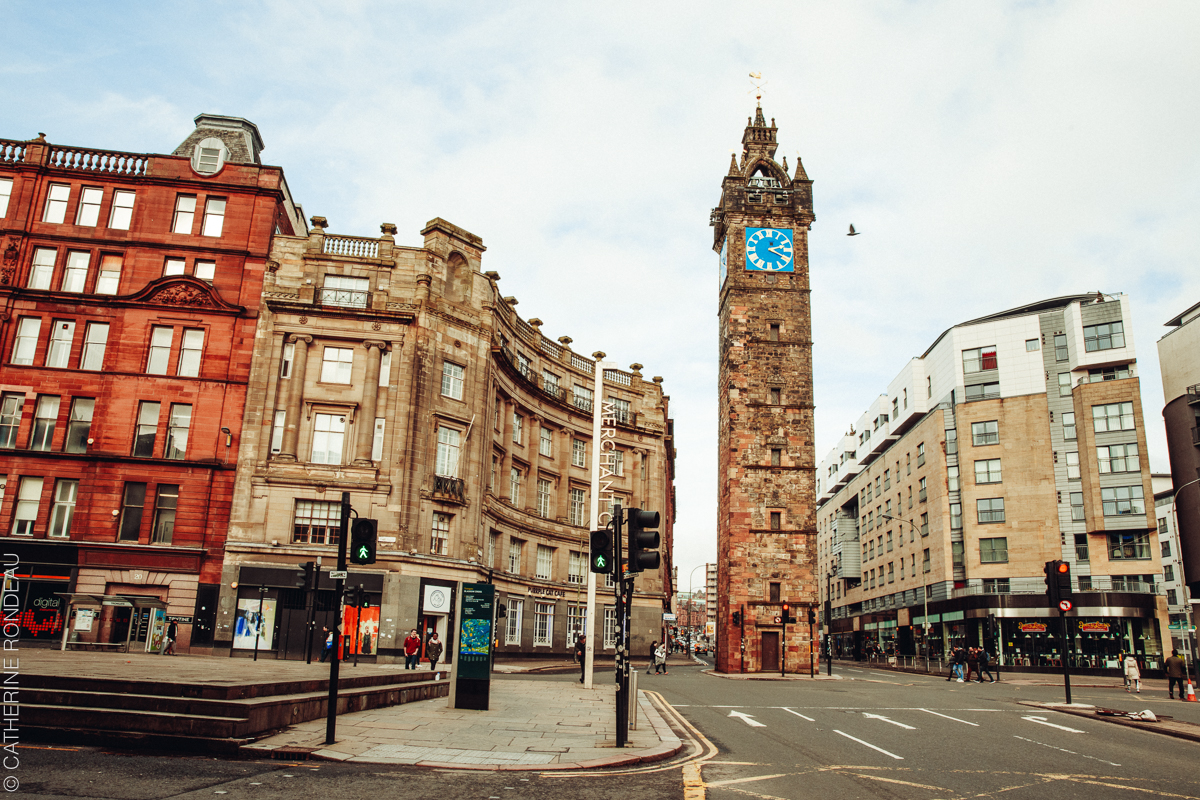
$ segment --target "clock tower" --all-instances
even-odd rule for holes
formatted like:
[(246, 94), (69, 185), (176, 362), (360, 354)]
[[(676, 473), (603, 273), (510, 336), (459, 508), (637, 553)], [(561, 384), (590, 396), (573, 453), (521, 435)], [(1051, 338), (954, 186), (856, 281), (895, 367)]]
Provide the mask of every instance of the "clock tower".
[(722, 672), (807, 672), (817, 661), (817, 644), (810, 640), (809, 609), (819, 612), (816, 569), (815, 470), (808, 233), (814, 218), (810, 182), (797, 155), (794, 174), (789, 178), (787, 160), (775, 161), (777, 127), (766, 124), (760, 104), (744, 131), (741, 159), (734, 155), (722, 184), (720, 203), (711, 213), (715, 250), (719, 255), (719, 482), (717, 624), (717, 669)]

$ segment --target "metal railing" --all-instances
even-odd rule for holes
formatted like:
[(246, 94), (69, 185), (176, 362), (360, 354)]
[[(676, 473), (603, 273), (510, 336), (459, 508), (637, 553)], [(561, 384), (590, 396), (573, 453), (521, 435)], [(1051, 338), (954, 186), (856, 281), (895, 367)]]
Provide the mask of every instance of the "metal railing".
[(460, 502), (465, 502), (465, 483), (463, 479), (459, 478), (438, 475), (434, 475), (433, 494), (453, 498)]
[(319, 305), (353, 308), (365, 308), (369, 307), (370, 292), (340, 289), (320, 288), (318, 292), (318, 301)]

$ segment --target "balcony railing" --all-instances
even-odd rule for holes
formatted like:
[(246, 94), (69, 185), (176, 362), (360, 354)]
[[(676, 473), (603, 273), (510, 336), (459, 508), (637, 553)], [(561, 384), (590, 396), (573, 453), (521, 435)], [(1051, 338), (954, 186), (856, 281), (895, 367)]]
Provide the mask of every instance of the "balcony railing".
[(325, 306), (336, 306), (350, 308), (360, 308), (364, 309), (369, 306), (370, 292), (339, 289), (320, 288), (318, 292), (318, 304)]
[(10, 164), (23, 162), (26, 146), (25, 142), (10, 140), (0, 140), (0, 163)]
[(460, 503), (465, 502), (465, 485), (464, 480), (460, 478), (437, 475), (434, 475), (433, 491), (434, 495), (451, 498)]
[(147, 155), (130, 153), (94, 150), (81, 148), (51, 147), (47, 166), (62, 169), (71, 169), (118, 175), (145, 175), (148, 159)]
[[(1082, 593), (1116, 592), (1157, 595), (1162, 593), (1160, 584), (1115, 576), (1077, 576), (1073, 581), (1075, 585), (1074, 592)], [(994, 586), (986, 587), (981, 583), (972, 583), (967, 586), (953, 589), (952, 597), (957, 598), (969, 596), (1000, 593), (1032, 595), (1045, 595), (1046, 589), (1044, 577), (1015, 577), (1008, 579), (1009, 586), (1007, 592), (997, 592)]]
[(360, 237), (332, 236), (325, 235), (323, 246), (323, 253), (333, 255), (373, 258), (378, 258), (379, 252), (379, 240)]

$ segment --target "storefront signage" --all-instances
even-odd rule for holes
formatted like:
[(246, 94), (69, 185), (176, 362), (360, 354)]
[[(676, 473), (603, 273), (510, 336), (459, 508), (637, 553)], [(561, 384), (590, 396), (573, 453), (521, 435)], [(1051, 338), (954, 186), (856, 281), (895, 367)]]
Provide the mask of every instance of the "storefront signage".
[(555, 588), (539, 587), (532, 587), (528, 590), (528, 594), (533, 595), (551, 597), (563, 598), (567, 595), (564, 590)]
[(1045, 633), (1047, 629), (1047, 625), (1043, 623), (1021, 623), (1018, 627), (1021, 632), (1026, 633)]
[(449, 614), (451, 601), (451, 590), (447, 587), (435, 585), (427, 585), (424, 587), (423, 608), (424, 614)]
[(1109, 623), (1097, 622), (1083, 622), (1079, 624), (1079, 632), (1107, 633), (1110, 631), (1110, 627)]

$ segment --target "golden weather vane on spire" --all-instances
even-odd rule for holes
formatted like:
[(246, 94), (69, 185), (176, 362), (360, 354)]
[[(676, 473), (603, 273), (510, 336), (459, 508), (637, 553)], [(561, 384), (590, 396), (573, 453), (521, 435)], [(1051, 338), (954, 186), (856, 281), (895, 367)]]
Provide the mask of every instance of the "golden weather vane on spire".
[(766, 85), (769, 81), (763, 80), (760, 72), (750, 72), (749, 76), (754, 87), (752, 91), (756, 94), (756, 99), (761, 105), (762, 87)]

